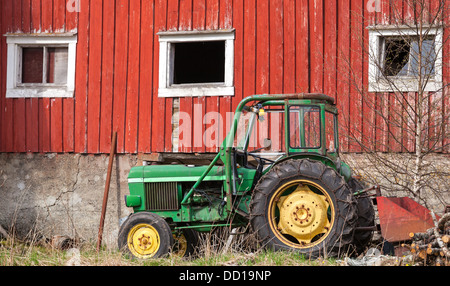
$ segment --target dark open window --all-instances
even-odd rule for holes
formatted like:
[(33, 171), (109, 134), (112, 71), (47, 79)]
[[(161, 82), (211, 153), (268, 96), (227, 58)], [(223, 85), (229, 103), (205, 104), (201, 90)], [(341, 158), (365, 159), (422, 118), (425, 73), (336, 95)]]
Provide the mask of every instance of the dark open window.
[(21, 72), (21, 83), (26, 84), (56, 84), (63, 85), (67, 83), (68, 61), (68, 47), (22, 47)]
[[(418, 37), (386, 37), (385, 42), (384, 76), (417, 76), (420, 68), (422, 75), (435, 75), (435, 63), (436, 59), (435, 46), (435, 41), (434, 37), (429, 37), (423, 40), (421, 47), (419, 49), (419, 42)], [(419, 67), (419, 57), (420, 59), (420, 63), (421, 67)]]
[(42, 83), (43, 79), (43, 48), (22, 48), (22, 83)]
[(225, 82), (225, 41), (207, 41), (203, 42), (196, 42), (178, 43), (174, 44), (175, 55), (174, 58), (174, 65), (173, 84), (187, 84), (210, 83), (221, 83)]

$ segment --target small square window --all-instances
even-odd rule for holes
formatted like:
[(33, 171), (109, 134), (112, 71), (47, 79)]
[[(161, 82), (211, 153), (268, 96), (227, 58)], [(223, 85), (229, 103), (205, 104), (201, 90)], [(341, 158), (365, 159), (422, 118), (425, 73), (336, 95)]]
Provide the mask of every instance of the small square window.
[(234, 96), (234, 30), (215, 30), (213, 31), (193, 31), (171, 32), (158, 32), (160, 44), (159, 89), (158, 93), (159, 97), (227, 96)]
[(47, 84), (64, 85), (67, 83), (68, 61), (68, 48), (64, 47), (24, 47), (22, 50), (22, 59), (18, 59), (22, 62), (19, 66), (21, 70), (21, 77), (19, 80), (18, 84)]
[(11, 34), (7, 35), (8, 51), (7, 80), (7, 91), (6, 96), (9, 98), (32, 97), (73, 97), (75, 78), (76, 36), (70, 35), (35, 36)]
[(435, 75), (435, 69), (436, 53), (435, 50), (435, 36), (424, 40), (422, 44), (422, 51), (419, 53), (419, 41), (417, 37), (413, 37), (409, 39), (390, 37), (386, 37), (384, 47), (384, 59), (383, 68), (385, 76), (408, 77), (419, 76), (419, 56), (421, 56), (422, 75)]
[(62, 47), (64, 48), (47, 48), (47, 65), (44, 73), (46, 76), (46, 83), (64, 85), (67, 83), (68, 61), (68, 48)]
[(21, 67), (21, 83), (43, 83), (43, 74), (44, 58), (43, 54), (44, 48), (22, 48), (22, 58), (20, 59), (22, 64)]
[(419, 43), (419, 32), (415, 29), (407, 27), (392, 27), (374, 26), (369, 28), (369, 92), (417, 92), (419, 79), (420, 74), (423, 81), (423, 91), (439, 91), (442, 87), (442, 40), (443, 32), (442, 28), (434, 27), (435, 28), (424, 27), (424, 36), (421, 47)]
[(174, 60), (174, 77), (173, 84), (191, 84), (214, 83), (225, 83), (225, 41), (211, 41), (209, 42), (200, 42), (178, 43), (174, 44), (174, 49), (175, 53)]

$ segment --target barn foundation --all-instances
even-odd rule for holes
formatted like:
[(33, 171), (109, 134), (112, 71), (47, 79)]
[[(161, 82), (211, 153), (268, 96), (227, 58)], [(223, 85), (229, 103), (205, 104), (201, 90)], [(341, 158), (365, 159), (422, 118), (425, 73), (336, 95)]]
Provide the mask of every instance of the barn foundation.
[[(85, 241), (96, 241), (101, 213), (102, 203), (109, 159), (109, 155), (54, 154), (0, 153), (0, 225), (6, 230), (20, 238), (35, 239), (50, 238), (56, 235), (60, 235), (81, 239)], [(130, 169), (134, 166), (144, 164), (186, 164), (203, 165), (209, 162), (211, 154), (164, 154), (160, 153), (141, 155), (115, 155), (103, 237), (103, 243), (112, 247), (116, 247), (120, 220), (131, 213), (131, 209), (126, 208), (123, 201), (124, 195), (128, 194), (127, 177)], [(345, 158), (359, 174), (374, 174), (363, 154), (344, 154)], [(450, 155), (435, 154), (432, 160), (443, 166), (450, 166)], [(440, 214), (443, 210), (442, 202), (433, 202), (436, 212)]]

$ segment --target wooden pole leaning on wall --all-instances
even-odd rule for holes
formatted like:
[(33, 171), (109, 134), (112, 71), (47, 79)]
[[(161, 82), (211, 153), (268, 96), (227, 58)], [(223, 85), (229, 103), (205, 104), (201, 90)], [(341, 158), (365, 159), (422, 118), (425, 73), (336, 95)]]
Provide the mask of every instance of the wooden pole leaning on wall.
[(116, 149), (117, 137), (117, 132), (114, 132), (111, 144), (111, 150), (109, 160), (108, 171), (105, 186), (105, 187), (102, 210), (98, 235), (97, 249), (97, 253), (98, 253), (102, 243), (102, 240), (104, 224), (106, 212), (108, 198), (111, 178), (112, 169), (113, 165), (114, 157)]

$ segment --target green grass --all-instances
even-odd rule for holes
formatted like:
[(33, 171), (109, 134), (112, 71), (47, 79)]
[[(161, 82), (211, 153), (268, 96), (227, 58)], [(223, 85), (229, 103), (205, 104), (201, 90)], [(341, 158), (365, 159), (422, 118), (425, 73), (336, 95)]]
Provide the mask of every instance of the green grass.
[[(260, 251), (256, 253), (231, 250), (225, 253), (220, 253), (213, 250), (209, 250), (198, 257), (194, 259), (188, 259), (171, 256), (161, 259), (155, 259), (144, 261), (129, 259), (125, 257), (118, 250), (102, 247), (98, 253), (94, 243), (85, 243), (79, 247), (79, 255), (75, 255), (76, 265), (85, 266), (306, 266), (335, 265), (334, 259), (322, 260), (311, 260), (294, 253), (286, 252), (282, 252)], [(28, 243), (8, 241), (0, 241), (0, 266), (65, 266), (74, 258), (73, 250), (61, 250), (53, 248), (50, 245), (38, 243)]]
[(32, 239), (24, 242), (12, 237), (6, 240), (0, 240), (0, 266), (61, 266), (70, 265), (93, 266), (323, 266), (338, 265), (334, 259), (321, 259), (313, 260), (308, 257), (304, 257), (294, 252), (275, 252), (267, 250), (261, 250), (253, 235), (246, 234), (235, 236), (231, 244), (226, 247), (229, 237), (229, 229), (218, 229), (210, 233), (199, 234), (199, 240), (198, 255), (194, 258), (182, 258), (171, 255), (162, 259), (152, 259), (144, 261), (125, 257), (117, 248), (102, 246), (97, 253), (96, 242), (74, 242), (77, 248), (62, 250), (56, 247), (49, 241), (37, 241)]

